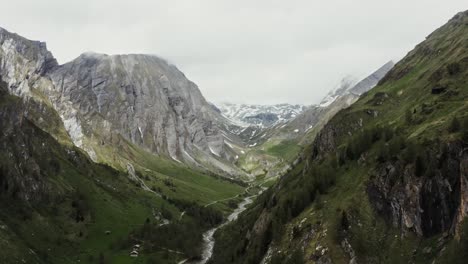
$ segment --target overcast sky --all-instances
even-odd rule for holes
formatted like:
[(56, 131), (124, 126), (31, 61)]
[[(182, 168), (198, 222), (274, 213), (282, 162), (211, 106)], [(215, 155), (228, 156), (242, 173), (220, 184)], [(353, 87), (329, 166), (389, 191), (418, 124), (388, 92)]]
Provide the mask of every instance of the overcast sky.
[(60, 63), (69, 61), (86, 51), (92, 51), (109, 54), (132, 53), (143, 53), (154, 54), (167, 59), (185, 73), (187, 77), (196, 83), (208, 100), (267, 104), (284, 102), (309, 104), (316, 103), (346, 75), (353, 75), (361, 79), (389, 60), (399, 60), (427, 35), (447, 21), (458, 12), (468, 9), (467, 0), (297, 0), (185, 0), (153, 0), (149, 1), (135, 0), (130, 1), (116, 0), (0, 0), (2, 8), (0, 26), (31, 39), (46, 41), (48, 46)]

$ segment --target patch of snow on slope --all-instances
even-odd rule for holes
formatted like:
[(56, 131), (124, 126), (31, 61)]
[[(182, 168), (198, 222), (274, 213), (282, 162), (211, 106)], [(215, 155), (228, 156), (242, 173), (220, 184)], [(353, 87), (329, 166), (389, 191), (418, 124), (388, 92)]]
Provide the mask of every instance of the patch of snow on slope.
[(251, 125), (262, 127), (267, 127), (290, 120), (305, 110), (307, 106), (296, 104), (297, 105), (289, 104), (263, 105), (246, 104), (220, 103), (215, 105), (221, 111), (222, 115), (230, 120), (235, 124), (244, 127)]
[(218, 153), (211, 148), (211, 146), (209, 146), (210, 152), (215, 155), (219, 157), (220, 156), (219, 153)]

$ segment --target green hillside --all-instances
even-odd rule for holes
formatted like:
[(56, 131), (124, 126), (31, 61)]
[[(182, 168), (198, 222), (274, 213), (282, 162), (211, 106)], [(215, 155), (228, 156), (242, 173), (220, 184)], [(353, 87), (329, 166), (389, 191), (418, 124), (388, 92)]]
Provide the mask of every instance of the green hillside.
[[(107, 263), (168, 263), (199, 255), (203, 232), (222, 221), (225, 214), (231, 210), (229, 198), (240, 199), (236, 196), (244, 192), (242, 185), (215, 177), (149, 154), (137, 148), (126, 150), (125, 155), (132, 155), (140, 160), (145, 167), (135, 167), (135, 179), (127, 171), (117, 170), (109, 166), (93, 163), (82, 151), (71, 144), (59, 143), (51, 134), (61, 134), (64, 142), (70, 142), (56, 113), (42, 104), (32, 100), (27, 102), (6, 93), (6, 85), (0, 82), (0, 125), (2, 132), (0, 136), (0, 208), (0, 263)], [(129, 254), (135, 244), (141, 244), (139, 258), (131, 258)], [(47, 120), (50, 134), (40, 128), (37, 123), (41, 118)], [(144, 183), (150, 190), (142, 188)]]
[(379, 85), (363, 96), (349, 108), (341, 111), (322, 129), (313, 142), (301, 155), (301, 162), (258, 199), (252, 207), (241, 215), (238, 221), (227, 226), (217, 233), (214, 256), (210, 263), (259, 263), (266, 257), (267, 263), (427, 263), (433, 262), (464, 263), (467, 250), (466, 231), (462, 223), (466, 213), (464, 208), (468, 167), (468, 62), (468, 10), (458, 14), (445, 25), (430, 35), (391, 70)]

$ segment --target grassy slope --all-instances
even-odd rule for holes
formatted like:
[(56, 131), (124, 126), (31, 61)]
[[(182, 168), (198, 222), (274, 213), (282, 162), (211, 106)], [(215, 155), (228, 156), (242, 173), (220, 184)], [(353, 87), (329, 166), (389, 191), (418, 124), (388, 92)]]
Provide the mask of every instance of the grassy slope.
[[(324, 177), (332, 178), (323, 191), (312, 183), (313, 190), (306, 190), (307, 182), (311, 178), (319, 183), (328, 179), (317, 180), (318, 170), (323, 164), (312, 165), (313, 169), (304, 169), (304, 163), (313, 164), (318, 161), (308, 160), (313, 150), (310, 146), (304, 154), (305, 160), (284, 177), (235, 223), (228, 226), (216, 235), (219, 242), (215, 250), (214, 263), (256, 263), (266, 251), (265, 243), (272, 240), (275, 251), (271, 263), (294, 263), (313, 262), (317, 246), (326, 247), (334, 263), (345, 263), (349, 261), (340, 244), (340, 233), (343, 211), (351, 215), (353, 224), (350, 241), (359, 258), (378, 263), (404, 263), (411, 262), (426, 263), (435, 257), (435, 252), (424, 253), (424, 248), (429, 247), (434, 248), (440, 236), (421, 238), (411, 233), (402, 238), (400, 230), (385, 223), (384, 219), (377, 216), (370, 205), (366, 191), (366, 185), (371, 171), (377, 166), (375, 158), (367, 158), (365, 162), (348, 161), (336, 168)], [(370, 129), (382, 126), (397, 130), (405, 142), (413, 141), (420, 143), (437, 140), (444, 142), (460, 141), (461, 132), (452, 133), (447, 130), (455, 116), (460, 120), (466, 120), (468, 112), (468, 13), (466, 12), (432, 34), (397, 65), (381, 84), (366, 94), (351, 107), (341, 112), (329, 122), (329, 126), (344, 130), (335, 137), (337, 149), (345, 148), (366, 129)], [(314, 201), (298, 213), (290, 212), (290, 207), (303, 208), (294, 204), (301, 202), (301, 193), (310, 191)], [(366, 150), (366, 157), (377, 157), (380, 153), (383, 142), (378, 141)], [(437, 85), (447, 86), (447, 91), (439, 95), (431, 95), (431, 89)], [(451, 249), (457, 247), (458, 242), (451, 242), (449, 251), (456, 256), (467, 248)], [(232, 240), (231, 236), (239, 240), (241, 245), (231, 250), (226, 247)], [(349, 125), (357, 126), (360, 122), (362, 126), (356, 134)], [(454, 74), (449, 68), (455, 64), (461, 67)], [(378, 118), (373, 118), (367, 110), (378, 111)], [(278, 218), (289, 219), (284, 227)], [(252, 235), (254, 222), (257, 235)], [(280, 222), (280, 226), (275, 226), (275, 221)], [(407, 116), (411, 112), (409, 122)], [(348, 131), (355, 135), (349, 136)], [(246, 240), (247, 232), (250, 238)]]
[[(180, 207), (180, 203), (175, 204), (143, 189), (137, 184), (129, 179), (126, 171), (119, 171), (107, 166), (91, 163), (81, 151), (68, 144), (62, 145), (30, 121), (25, 121), (19, 130), (24, 131), (27, 144), (30, 149), (34, 150), (32, 156), (39, 164), (43, 180), (47, 185), (46, 201), (23, 202), (14, 196), (0, 194), (0, 263), (20, 263), (23, 259), (29, 263), (76, 263), (77, 259), (84, 263), (98, 263), (101, 254), (107, 263), (157, 263), (174, 262), (187, 257), (187, 255), (168, 251), (165, 244), (160, 242), (148, 242), (157, 249), (144, 251), (138, 259), (130, 258), (128, 255), (137, 236), (133, 234), (143, 227), (148, 218), (158, 233), (158, 229), (170, 230), (175, 228), (197, 226), (191, 230), (183, 229), (171, 235), (175, 239), (193, 238), (197, 243), (201, 242), (201, 232), (210, 227), (198, 220), (199, 215), (191, 215), (190, 211), (178, 220), (185, 207)], [(159, 158), (134, 148), (129, 153), (139, 159), (144, 166), (136, 168), (137, 172), (149, 186), (159, 187), (166, 198), (195, 203), (203, 206), (214, 201), (227, 199), (242, 193), (244, 188), (234, 183), (190, 169), (180, 164)], [(0, 111), (25, 107), (19, 98), (1, 94)], [(0, 168), (12, 168), (16, 166), (15, 161), (10, 159), (6, 152), (2, 152)], [(157, 228), (161, 222), (153, 217), (154, 212), (164, 212), (164, 217), (171, 219), (171, 224)], [(225, 212), (229, 211), (228, 200), (212, 204), (215, 211)], [(52, 159), (59, 168), (56, 173), (52, 173), (48, 165)], [(34, 120), (45, 113), (35, 113), (33, 109), (29, 109), (29, 117)], [(171, 249), (178, 251), (185, 251), (176, 244)], [(76, 221), (78, 209), (83, 218)], [(49, 112), (49, 119), (54, 119), (54, 114)], [(164, 183), (168, 178), (171, 182), (170, 186)], [(15, 133), (10, 141), (15, 144)], [(190, 252), (198, 250), (195, 246)], [(17, 148), (11, 145), (13, 151)]]

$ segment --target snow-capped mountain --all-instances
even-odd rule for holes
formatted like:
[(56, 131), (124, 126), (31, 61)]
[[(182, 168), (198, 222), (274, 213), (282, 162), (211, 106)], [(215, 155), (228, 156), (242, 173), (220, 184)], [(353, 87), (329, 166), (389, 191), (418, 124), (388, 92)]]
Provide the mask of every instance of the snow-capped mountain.
[(320, 107), (327, 107), (338, 98), (347, 94), (352, 94), (358, 96), (368, 91), (377, 85), (378, 83), (393, 67), (395, 65), (393, 61), (389, 61), (367, 77), (358, 82), (357, 83), (355, 77), (348, 76), (342, 79), (339, 85), (334, 89), (329, 92), (320, 103)]
[(347, 76), (341, 80), (340, 84), (335, 87), (334, 89), (330, 90), (328, 94), (323, 98), (319, 105), (322, 107), (326, 107), (328, 106), (335, 101), (338, 97), (342, 96), (348, 92), (351, 88), (353, 88), (356, 83), (357, 82), (355, 78), (351, 76)]
[(241, 126), (247, 126), (254, 125), (264, 127), (269, 127), (278, 123), (286, 121), (294, 118), (305, 110), (306, 106), (298, 104), (294, 105), (290, 104), (262, 105), (245, 104), (223, 103), (218, 103), (216, 105), (223, 115), (237, 124)]
[(279, 125), (275, 131), (272, 129), (266, 133), (270, 133), (270, 137), (275, 136), (281, 138), (291, 138), (300, 137), (315, 127), (315, 129), (322, 127), (326, 122), (340, 110), (348, 107), (357, 100), (359, 99), (360, 95), (372, 89), (393, 67), (395, 64), (391, 61), (385, 64), (365, 78), (358, 82), (354, 77), (348, 76), (342, 79), (340, 83), (326, 95), (318, 105), (312, 105), (308, 107), (294, 118), (288, 121), (287, 123)]

